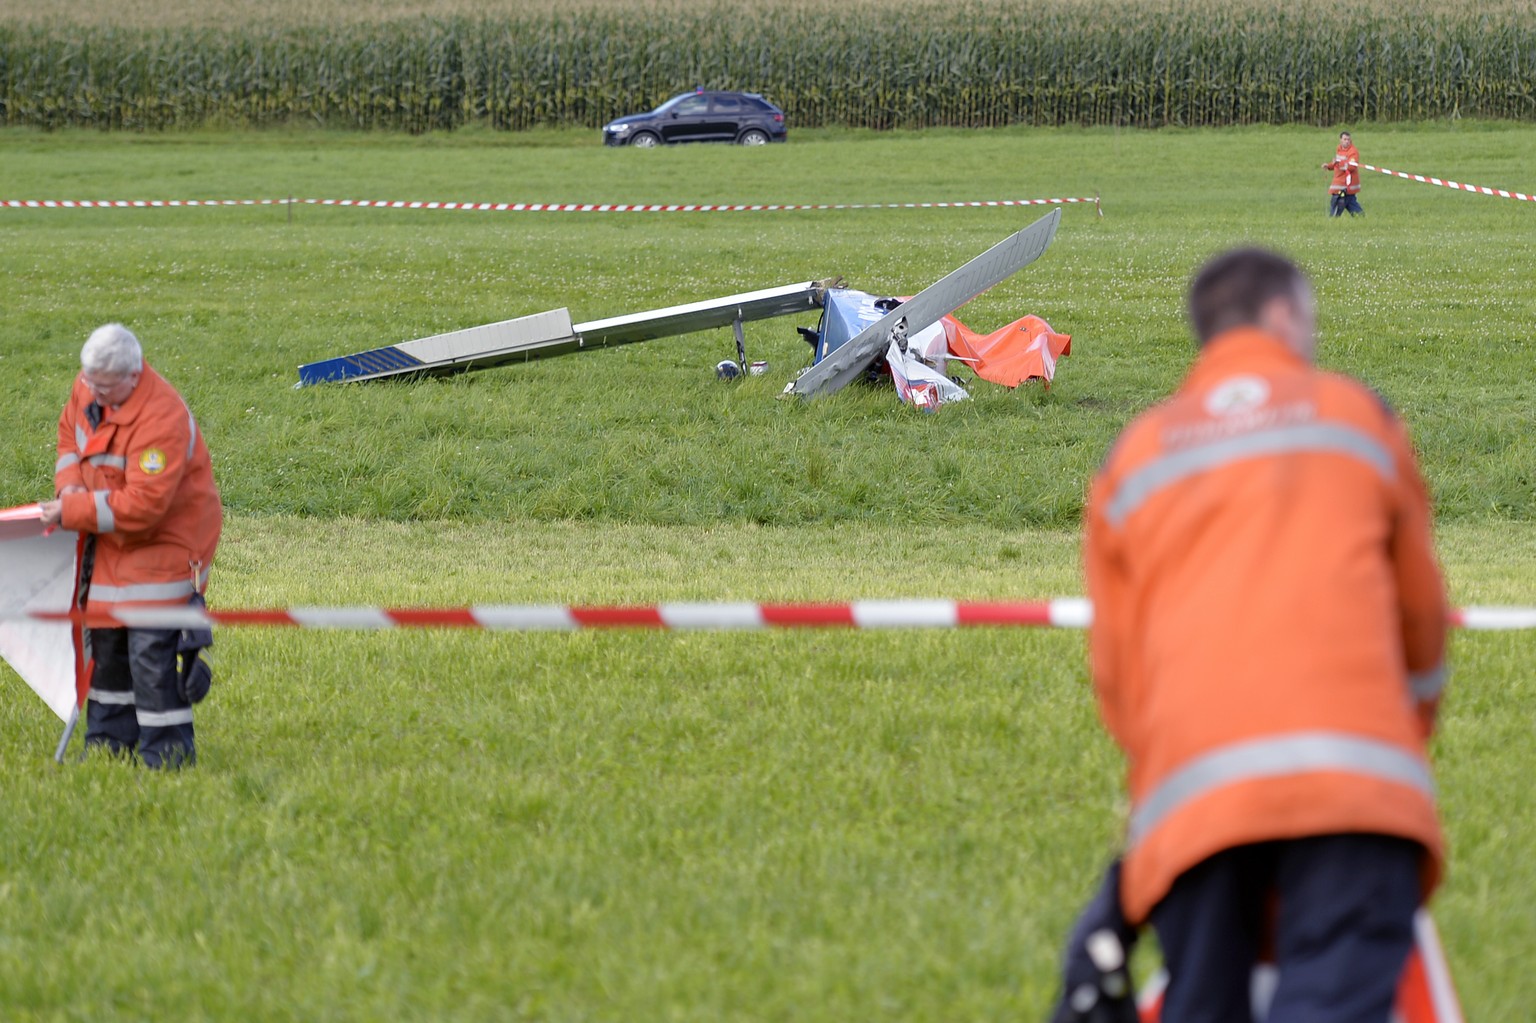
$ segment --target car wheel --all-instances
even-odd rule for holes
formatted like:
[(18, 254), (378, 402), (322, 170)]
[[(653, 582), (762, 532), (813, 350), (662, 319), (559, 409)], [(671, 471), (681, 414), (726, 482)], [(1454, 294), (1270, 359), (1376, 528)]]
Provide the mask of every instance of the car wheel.
[(742, 134), (738, 140), (740, 145), (747, 146), (755, 146), (767, 144), (769, 140), (767, 134), (760, 130), (756, 129), (750, 129)]
[(659, 143), (659, 139), (655, 134), (648, 132), (639, 132), (631, 140), (629, 144), (633, 147), (640, 148), (655, 148)]

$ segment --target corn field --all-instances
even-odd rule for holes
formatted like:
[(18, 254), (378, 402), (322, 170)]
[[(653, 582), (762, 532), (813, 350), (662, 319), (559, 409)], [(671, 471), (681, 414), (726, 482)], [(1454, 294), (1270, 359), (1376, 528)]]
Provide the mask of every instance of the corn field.
[(1314, 124), (1466, 117), (1536, 118), (1536, 13), (1471, 5), (1409, 16), (1367, 2), (1355, 7), (1141, 6), (1088, 2), (963, 6), (893, 0), (833, 10), (825, 7), (648, 9), (619, 7), (298, 27), (152, 28), (10, 22), (0, 25), (0, 124), (140, 129), (297, 123), (422, 132), (477, 122), (512, 130), (545, 125), (595, 126), (694, 86), (757, 90), (786, 110), (791, 127), (860, 126), (880, 129), (943, 126), (1057, 125), (1190, 126), (1296, 122)]

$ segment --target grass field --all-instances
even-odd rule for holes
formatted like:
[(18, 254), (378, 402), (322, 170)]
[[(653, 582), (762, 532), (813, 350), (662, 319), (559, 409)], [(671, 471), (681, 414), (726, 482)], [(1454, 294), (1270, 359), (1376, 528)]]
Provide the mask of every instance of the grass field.
[[(1257, 240), (1295, 254), (1318, 279), (1325, 364), (1363, 376), (1410, 419), (1439, 508), (1442, 551), (1458, 602), (1529, 602), (1536, 535), (1531, 347), (1535, 206), (1368, 177), (1363, 222), (1323, 218), (1328, 131), (1253, 129), (1219, 132), (798, 133), (787, 147), (606, 151), (587, 133), (402, 137), (301, 132), (146, 136), (4, 132), (3, 198), (341, 197), (550, 201), (919, 201), (1103, 193), (1106, 217), (1071, 207), (1047, 256), (961, 314), (980, 329), (1035, 311), (1075, 339), (1051, 392), (975, 387), (976, 400), (925, 418), (880, 391), (851, 391), (805, 407), (773, 400), (808, 352), (786, 321), (747, 325), (748, 352), (771, 363), (769, 375), (725, 386), (710, 371), (733, 347), (725, 331), (438, 380), (293, 391), (297, 363), (564, 304), (578, 320), (839, 273), (871, 291), (911, 293), (1038, 214), (1010, 209), (630, 216), (316, 209), (0, 211), (0, 507), (43, 497), (52, 483), (53, 426), (87, 331), (110, 318), (128, 323), (199, 414), (231, 515), (210, 597), (219, 605), (1040, 596), (1080, 592), (1075, 531), (1084, 484), (1120, 425), (1175, 385), (1190, 354), (1179, 296), (1198, 260), (1229, 244)], [(686, 635), (326, 634), (228, 630), (219, 636), (216, 692), (199, 712), (201, 766), (170, 778), (94, 761), (60, 770), (47, 761), (58, 724), (12, 675), (1, 677), (0, 1003), (14, 1019), (827, 1020), (1040, 1019), (1051, 994), (1059, 937), (1120, 833), (1119, 761), (1095, 724), (1079, 636), (1061, 633)], [(1470, 1019), (1518, 1019), (1527, 1011), (1533, 924), (1532, 636), (1459, 636), (1453, 686), (1435, 753), (1454, 864), (1436, 911)], [(1369, 162), (1530, 191), (1536, 128), (1351, 126)]]

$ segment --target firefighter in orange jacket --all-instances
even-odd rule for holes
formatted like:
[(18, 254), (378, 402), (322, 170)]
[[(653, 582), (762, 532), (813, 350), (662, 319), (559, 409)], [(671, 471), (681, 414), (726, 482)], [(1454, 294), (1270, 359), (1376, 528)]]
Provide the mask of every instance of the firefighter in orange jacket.
[[(138, 339), (122, 325), (112, 323), (93, 332), (80, 352), (82, 369), (59, 421), (55, 499), (42, 504), (44, 521), (88, 535), (88, 554), (81, 567), (89, 582), (89, 608), (111, 611), (124, 606), (181, 605), (202, 599), (222, 525), (222, 508), (206, 444), (188, 407), (176, 390), (144, 362)], [(207, 675), (190, 672), (181, 630), (122, 628), (88, 629), (90, 656), (94, 664), (88, 698), (86, 744), (138, 755), (148, 767), (177, 766), (195, 761), (192, 703), (206, 691)]]
[(1357, 198), (1361, 185), (1359, 152), (1353, 144), (1351, 134), (1346, 131), (1341, 133), (1334, 160), (1321, 164), (1322, 169), (1333, 171), (1333, 177), (1330, 186), (1330, 200), (1329, 217), (1337, 217), (1348, 211), (1351, 217), (1365, 214)]
[(1442, 686), (1449, 611), (1433, 548), (1428, 500), (1404, 426), (1373, 392), (1346, 378), (1315, 369), (1315, 307), (1309, 282), (1288, 260), (1262, 250), (1239, 250), (1211, 260), (1193, 281), (1188, 304), (1201, 352), (1178, 393), (1128, 426), (1091, 485), (1084, 562), (1095, 615), (1090, 643), (1093, 676), (1104, 723), (1126, 754), (1131, 804), (1118, 907), (1131, 925), (1152, 922), (1171, 976), (1162, 1018), (1168, 1022), (1249, 1020), (1249, 977), (1264, 943), (1271, 940), (1280, 976), (1268, 1023), (1387, 1023), (1398, 978), (1413, 942), (1412, 917), (1441, 876), (1444, 851), (1424, 744)]

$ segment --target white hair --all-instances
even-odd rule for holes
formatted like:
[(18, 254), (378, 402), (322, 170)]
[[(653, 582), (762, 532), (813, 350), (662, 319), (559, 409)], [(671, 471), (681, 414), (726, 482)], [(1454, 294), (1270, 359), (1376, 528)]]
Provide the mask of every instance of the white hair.
[(120, 323), (111, 323), (98, 328), (91, 334), (81, 350), (81, 363), (83, 371), (119, 376), (124, 376), (141, 371), (143, 366), (142, 349), (136, 336)]

